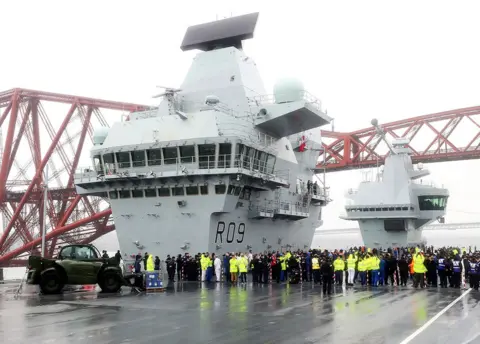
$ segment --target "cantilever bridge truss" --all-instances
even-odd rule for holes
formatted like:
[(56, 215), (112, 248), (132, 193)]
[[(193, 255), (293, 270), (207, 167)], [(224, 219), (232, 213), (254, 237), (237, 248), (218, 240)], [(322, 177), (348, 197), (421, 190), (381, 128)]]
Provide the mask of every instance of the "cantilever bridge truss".
[[(477, 106), (410, 118), (380, 125), (387, 139), (407, 138), (411, 141), (408, 146), (411, 150), (413, 162), (439, 162), (475, 159), (480, 158), (480, 106)], [(360, 168), (374, 167), (383, 164), (385, 158), (388, 154), (388, 150), (381, 137), (373, 126), (368, 128), (348, 133), (321, 131), (324, 142), (325, 157), (324, 162), (318, 164), (317, 169), (329, 172)]]
[[(46, 228), (46, 256), (52, 256), (60, 245), (67, 243), (88, 243), (113, 230), (114, 226), (110, 216), (111, 212), (106, 201), (93, 197), (82, 197), (76, 194), (74, 184), (74, 173), (79, 166), (89, 164), (89, 150), (92, 145), (93, 127), (109, 126), (103, 114), (120, 116), (129, 112), (146, 109), (147, 106), (21, 89), (14, 89), (0, 93), (0, 126), (1, 130), (0, 151), (0, 209), (3, 222), (0, 238), (0, 266), (25, 266), (27, 255), (40, 252), (42, 228)], [(44, 199), (45, 185), (48, 185), (47, 199), (45, 204)], [(44, 179), (47, 164), (48, 166), (48, 183)], [(44, 207), (46, 207), (46, 215), (44, 219)]]
[[(46, 256), (53, 256), (60, 245), (67, 243), (88, 243), (113, 230), (114, 226), (108, 204), (104, 200), (93, 197), (82, 197), (76, 194), (73, 182), (76, 169), (89, 163), (89, 151), (92, 144), (94, 126), (109, 126), (104, 116), (122, 116), (134, 111), (145, 110), (149, 106), (20, 89), (14, 89), (0, 93), (0, 208), (3, 224), (0, 233), (0, 266), (25, 266), (28, 254), (39, 254), (42, 230), (46, 227)], [(425, 162), (475, 159), (480, 157), (480, 106), (413, 118), (382, 125), (384, 132), (391, 137), (408, 137), (415, 162)], [(331, 141), (324, 144), (325, 164), (319, 164), (318, 168), (332, 171), (373, 166), (382, 163), (387, 153), (382, 148), (381, 140), (372, 127), (350, 133), (322, 132), (324, 139)], [(467, 124), (470, 131), (468, 135), (462, 130), (462, 144), (453, 139), (460, 125)], [(423, 148), (416, 147), (418, 138), (429, 141)], [(431, 139), (421, 132), (427, 129), (434, 133)], [(47, 202), (43, 202), (45, 185), (48, 185)], [(44, 172), (48, 164), (48, 183), (44, 179)], [(44, 219), (44, 206), (47, 214)]]

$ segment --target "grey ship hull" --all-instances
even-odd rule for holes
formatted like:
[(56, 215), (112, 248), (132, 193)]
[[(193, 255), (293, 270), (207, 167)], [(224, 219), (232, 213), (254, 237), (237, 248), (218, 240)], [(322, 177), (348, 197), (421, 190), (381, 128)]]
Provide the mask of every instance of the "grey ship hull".
[[(227, 252), (244, 252), (250, 249), (256, 252), (298, 248), (303, 249), (310, 248), (316, 228), (320, 226), (321, 206), (310, 207), (309, 218), (297, 221), (275, 220), (270, 218), (258, 219), (249, 219), (248, 203), (238, 199), (238, 196), (229, 195), (225, 196), (200, 196), (184, 197), (187, 205), (179, 209), (176, 198), (128, 200), (112, 200), (111, 204), (119, 242), (122, 252), (130, 256), (141, 251), (161, 256), (187, 252), (194, 254), (207, 251), (219, 254)], [(227, 213), (217, 211), (224, 208), (225, 202), (230, 203), (234, 209)]]

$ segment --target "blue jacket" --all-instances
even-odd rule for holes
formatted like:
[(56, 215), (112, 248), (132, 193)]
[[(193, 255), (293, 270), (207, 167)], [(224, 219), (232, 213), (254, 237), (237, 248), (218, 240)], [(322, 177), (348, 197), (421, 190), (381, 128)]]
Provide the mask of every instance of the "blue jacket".
[(386, 263), (386, 262), (383, 258), (380, 262), (380, 271), (383, 275), (385, 273)]
[(310, 252), (308, 252), (306, 257), (305, 260), (307, 266), (311, 266), (311, 257)]
[(229, 257), (225, 256), (223, 259), (223, 263), (224, 271), (226, 274), (229, 273), (230, 269), (229, 271)]

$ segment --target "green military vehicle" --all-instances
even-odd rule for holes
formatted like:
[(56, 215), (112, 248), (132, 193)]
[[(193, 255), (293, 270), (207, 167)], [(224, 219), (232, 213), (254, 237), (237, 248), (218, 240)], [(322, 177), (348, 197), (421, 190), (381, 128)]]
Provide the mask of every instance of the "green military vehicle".
[(39, 285), (43, 294), (56, 294), (61, 293), (64, 286), (68, 284), (75, 285), (89, 285), (98, 284), (103, 292), (114, 293), (119, 291), (123, 285), (129, 284), (124, 277), (118, 261), (115, 257), (109, 258), (102, 258), (97, 248), (92, 245), (87, 245), (75, 244), (62, 247), (56, 259), (49, 259), (36, 256), (30, 256), (28, 260), (28, 267), (27, 284)]

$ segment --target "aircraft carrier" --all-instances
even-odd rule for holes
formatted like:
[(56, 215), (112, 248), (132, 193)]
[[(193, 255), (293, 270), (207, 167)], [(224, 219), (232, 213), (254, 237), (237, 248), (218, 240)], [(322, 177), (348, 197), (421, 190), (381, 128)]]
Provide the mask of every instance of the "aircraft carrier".
[[(324, 179), (309, 185), (320, 151), (319, 127), (330, 122), (319, 101), (306, 93), (298, 80), (284, 80), (276, 85), (273, 96), (266, 96), (254, 62), (243, 53), (241, 41), (252, 37), (258, 14), (254, 14), (189, 28), (182, 45), (182, 50), (204, 50), (196, 57), (184, 82), (179, 89), (166, 88), (160, 107), (144, 112), (131, 114), (128, 120), (96, 131), (92, 152), (93, 168), (84, 169), (74, 177), (79, 194), (104, 197), (111, 203), (121, 249), (126, 254), (147, 250), (153, 252), (203, 251), (220, 252), (251, 249), (255, 251), (309, 247), (315, 230), (321, 223), (322, 209), (329, 201)], [(332, 296), (323, 295), (319, 287), (310, 283), (230, 286), (225, 283), (168, 283), (165, 293), (140, 297), (131, 294), (106, 296), (91, 292), (42, 297), (28, 286), (16, 297), (17, 285), (4, 285), (0, 290), (0, 332), (5, 343), (126, 343), (364, 343), (375, 344), (478, 343), (479, 293), (471, 290), (429, 288), (417, 291), (409, 287), (349, 288), (336, 287)], [(348, 219), (359, 221), (365, 240), (373, 245), (394, 245), (408, 241), (408, 233), (444, 214), (448, 190), (410, 184), (426, 173), (413, 167), (405, 151), (407, 143), (396, 140), (382, 175), (374, 183), (362, 185), (348, 208)]]
[(271, 95), (267, 94), (254, 61), (243, 51), (242, 41), (253, 37), (259, 13), (254, 13), (189, 27), (180, 46), (183, 51), (199, 50), (180, 88), (167, 88), (156, 97), (163, 98), (158, 107), (147, 111), (131, 113), (128, 119), (114, 124), (111, 128), (96, 128), (91, 154), (93, 168), (84, 168), (74, 176), (78, 194), (104, 197), (110, 203), (121, 251), (127, 256), (143, 251), (163, 253), (190, 252), (215, 252), (283, 250), (310, 248), (315, 230), (322, 225), (322, 209), (329, 201), (324, 178), (316, 178), (314, 171), (322, 148), (319, 128), (331, 122), (320, 100), (305, 91), (301, 81), (290, 77), (277, 82)]

